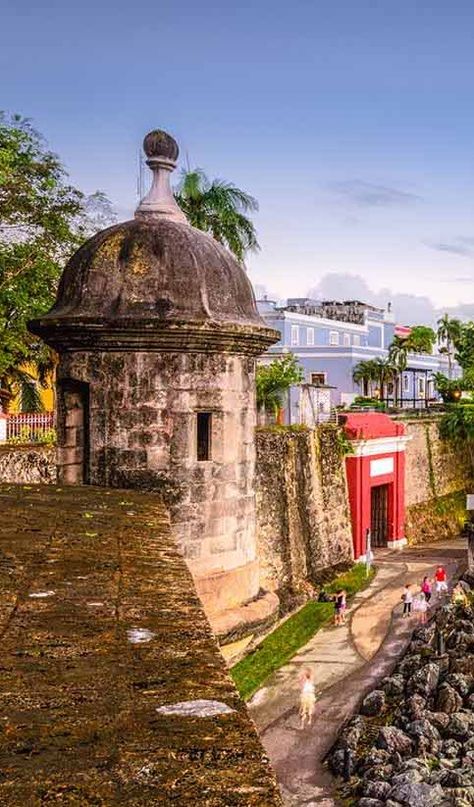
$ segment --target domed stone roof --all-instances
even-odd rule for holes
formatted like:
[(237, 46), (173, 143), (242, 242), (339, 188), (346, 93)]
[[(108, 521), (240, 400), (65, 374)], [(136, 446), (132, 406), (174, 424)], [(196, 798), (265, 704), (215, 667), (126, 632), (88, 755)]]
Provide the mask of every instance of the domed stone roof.
[(64, 347), (70, 344), (90, 346), (90, 337), (112, 350), (115, 338), (121, 347), (139, 348), (139, 331), (145, 332), (145, 350), (158, 335), (161, 349), (166, 342), (183, 341), (178, 332), (188, 332), (187, 342), (192, 332), (199, 343), (216, 339), (219, 333), (242, 337), (251, 352), (259, 352), (278, 339), (279, 334), (267, 327), (258, 313), (252, 288), (244, 269), (230, 252), (208, 235), (190, 226), (175, 201), (169, 185), (169, 172), (175, 168), (178, 151), (177, 143), (164, 132), (157, 130), (146, 135), (144, 147), (155, 178), (150, 192), (140, 204), (133, 219), (104, 230), (93, 237), (76, 252), (66, 266), (59, 286), (56, 303), (48, 314), (30, 324), (31, 329), (55, 346)]

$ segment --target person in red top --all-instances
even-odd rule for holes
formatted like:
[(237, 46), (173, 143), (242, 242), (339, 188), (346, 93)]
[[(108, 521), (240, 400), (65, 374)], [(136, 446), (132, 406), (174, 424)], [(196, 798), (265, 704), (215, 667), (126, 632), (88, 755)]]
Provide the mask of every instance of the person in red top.
[(439, 565), (437, 568), (435, 573), (436, 589), (437, 594), (444, 593), (448, 591), (447, 576), (446, 571), (443, 566)]

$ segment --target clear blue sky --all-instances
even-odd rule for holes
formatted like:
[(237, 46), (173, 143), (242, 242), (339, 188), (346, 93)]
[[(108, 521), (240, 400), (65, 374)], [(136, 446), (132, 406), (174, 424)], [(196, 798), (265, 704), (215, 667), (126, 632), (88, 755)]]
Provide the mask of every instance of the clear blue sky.
[[(152, 127), (166, 128), (179, 140), (182, 155), (211, 175), (230, 179), (257, 197), (261, 208), (256, 220), (262, 251), (248, 260), (251, 278), (282, 296), (304, 295), (310, 287), (347, 295), (362, 280), (341, 279), (340, 275), (361, 276), (374, 292), (386, 286), (380, 296), (426, 295), (439, 307), (474, 301), (474, 6), (471, 0), (381, 0), (311, 0), (280, 3), (276, 0), (130, 3), (117, 0), (43, 2), (2, 0), (0, 66), (2, 88), (0, 107), (29, 116), (65, 162), (74, 182), (88, 193), (98, 188), (107, 192), (125, 218), (136, 204), (136, 157), (141, 138)], [(399, 317), (409, 319), (408, 307)]]

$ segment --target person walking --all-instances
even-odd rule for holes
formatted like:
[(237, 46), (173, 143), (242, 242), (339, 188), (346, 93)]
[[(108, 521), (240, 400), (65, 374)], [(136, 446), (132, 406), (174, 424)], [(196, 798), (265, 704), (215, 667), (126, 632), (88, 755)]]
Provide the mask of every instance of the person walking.
[(346, 597), (346, 593), (343, 589), (336, 591), (335, 600), (335, 609), (334, 624), (337, 626), (341, 625), (345, 623)]
[(306, 721), (311, 726), (316, 697), (313, 670), (306, 668), (303, 672), (300, 678), (300, 685), (301, 689), (300, 700), (300, 708), (301, 728), (303, 729)]
[(425, 576), (422, 581), (421, 590), (423, 593), (426, 601), (429, 605), (432, 595), (432, 586), (430, 578), (427, 576)]
[(436, 590), (438, 597), (441, 593), (446, 594), (448, 590), (447, 578), (447, 574), (445, 568), (441, 565), (439, 565), (436, 570), (435, 574)]
[(407, 583), (405, 586), (404, 591), (401, 598), (403, 602), (403, 618), (410, 617), (412, 608), (413, 596), (411, 589), (411, 584)]
[(415, 597), (413, 601), (413, 606), (418, 615), (418, 620), (420, 624), (426, 624), (427, 620), (428, 602), (423, 592), (419, 592), (421, 593)]

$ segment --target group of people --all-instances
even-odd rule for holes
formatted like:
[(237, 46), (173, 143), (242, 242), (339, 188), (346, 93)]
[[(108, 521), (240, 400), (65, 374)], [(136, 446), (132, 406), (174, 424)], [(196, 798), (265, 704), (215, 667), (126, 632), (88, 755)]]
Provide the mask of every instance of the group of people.
[(428, 575), (423, 578), (419, 592), (413, 593), (413, 586), (409, 583), (406, 584), (403, 592), (401, 598), (403, 602), (403, 618), (411, 617), (412, 611), (417, 612), (419, 620), (423, 625), (427, 620), (427, 615), (433, 592), (433, 583), (435, 586), (435, 591), (438, 596), (446, 595), (448, 591), (447, 573), (443, 566), (439, 565), (436, 569), (433, 581)]
[[(447, 573), (444, 566), (440, 565), (436, 568), (433, 578), (428, 575), (423, 577), (419, 591), (414, 592), (412, 584), (407, 583), (402, 594), (403, 608), (403, 618), (411, 617), (412, 612), (417, 612), (419, 621), (423, 624), (427, 621), (430, 604), (433, 594), (433, 589), (437, 596), (446, 596), (448, 592), (448, 582)], [(316, 701), (316, 690), (313, 670), (305, 668), (300, 675), (300, 709), (301, 727), (304, 728), (305, 724), (311, 725), (313, 713)], [(334, 624), (337, 626), (345, 624), (347, 605), (347, 595), (345, 590), (339, 589), (332, 598), (334, 605)], [(452, 595), (453, 602), (458, 603), (464, 602), (467, 594), (459, 583), (453, 590)]]

